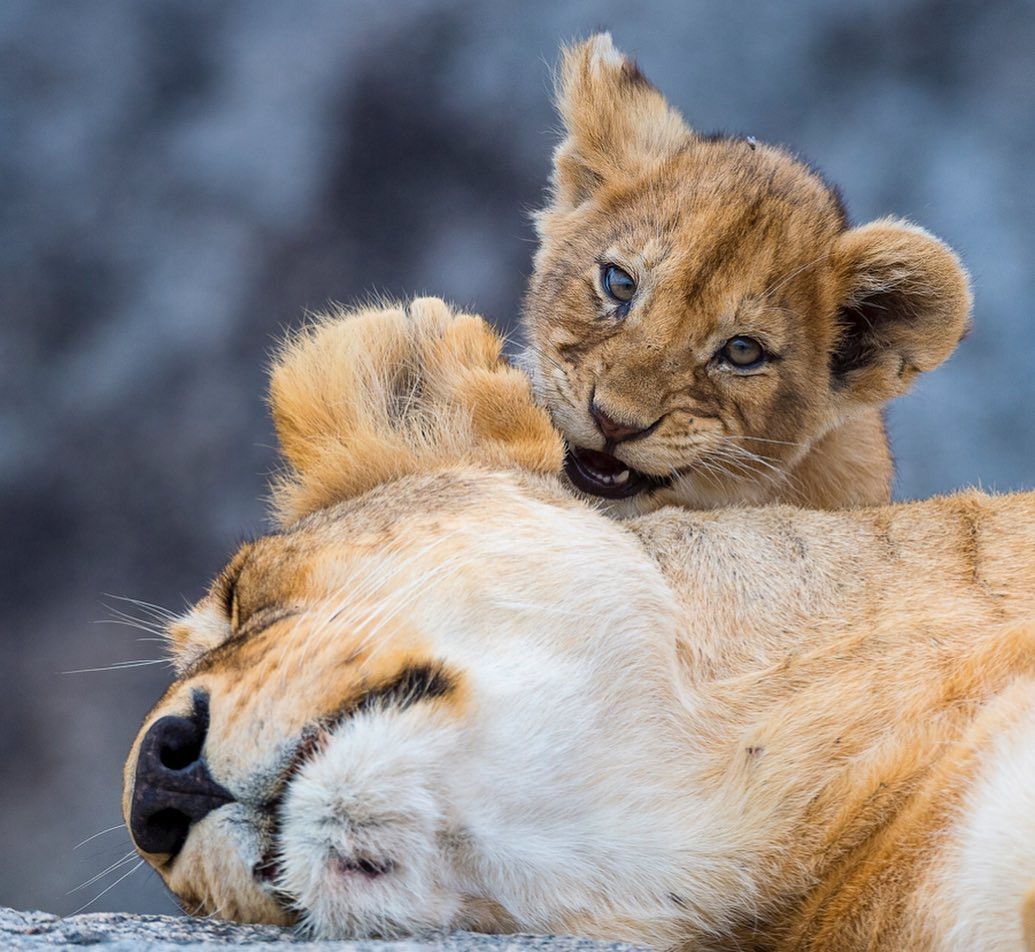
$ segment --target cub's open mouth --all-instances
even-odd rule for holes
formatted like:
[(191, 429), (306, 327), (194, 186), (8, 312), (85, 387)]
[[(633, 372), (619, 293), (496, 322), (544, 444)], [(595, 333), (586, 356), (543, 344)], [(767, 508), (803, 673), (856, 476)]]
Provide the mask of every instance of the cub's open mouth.
[(641, 492), (669, 485), (670, 478), (643, 473), (634, 469), (612, 455), (604, 452), (568, 446), (564, 466), (566, 475), (577, 488), (587, 493), (609, 499), (628, 498)]

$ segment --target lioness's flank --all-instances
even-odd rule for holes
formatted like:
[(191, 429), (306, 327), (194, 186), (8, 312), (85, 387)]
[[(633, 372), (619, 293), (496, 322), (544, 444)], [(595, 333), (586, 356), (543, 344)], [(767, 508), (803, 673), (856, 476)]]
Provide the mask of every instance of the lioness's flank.
[(624, 516), (674, 503), (695, 508), (780, 501), (822, 509), (888, 502), (891, 496), (892, 462), (882, 417), (883, 405), (949, 356), (967, 327), (970, 304), (967, 276), (951, 249), (920, 228), (895, 218), (850, 228), (839, 195), (812, 169), (784, 150), (748, 138), (697, 135), (604, 33), (563, 52), (556, 102), (567, 133), (555, 152), (550, 202), (536, 217), (540, 242), (525, 306), (526, 362), (537, 392), (568, 441), (567, 473), (575, 488), (610, 501), (611, 511)]

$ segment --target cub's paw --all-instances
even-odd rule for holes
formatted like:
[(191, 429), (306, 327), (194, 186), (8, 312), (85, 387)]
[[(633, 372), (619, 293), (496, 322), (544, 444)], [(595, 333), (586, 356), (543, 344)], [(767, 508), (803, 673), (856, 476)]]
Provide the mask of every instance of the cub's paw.
[(273, 485), (273, 502), (282, 524), (405, 475), (464, 464), (547, 473), (560, 471), (562, 444), (546, 413), (533, 402), (528, 379), (502, 359), (502, 340), (480, 316), (456, 313), (438, 298), (420, 298), (409, 304), (338, 312), (309, 325), (288, 340), (274, 361), (270, 377), (270, 404), (288, 471)]

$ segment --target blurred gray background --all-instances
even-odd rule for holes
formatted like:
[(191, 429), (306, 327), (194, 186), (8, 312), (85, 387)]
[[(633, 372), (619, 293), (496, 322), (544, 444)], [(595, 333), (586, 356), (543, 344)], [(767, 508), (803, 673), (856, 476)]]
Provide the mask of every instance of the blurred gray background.
[[(158, 656), (160, 648), (131, 627), (97, 623), (115, 596), (131, 596), (177, 609), (196, 595), (240, 539), (265, 525), (261, 494), (275, 456), (262, 400), (264, 363), (273, 338), (311, 309), (377, 292), (435, 291), (512, 327), (533, 249), (527, 211), (539, 203), (554, 139), (546, 73), (560, 42), (606, 26), (697, 128), (737, 131), (788, 144), (820, 165), (842, 188), (856, 222), (891, 213), (909, 216), (956, 246), (974, 274), (976, 328), (957, 356), (893, 408), (891, 419), (903, 499), (975, 484), (1005, 490), (1035, 485), (1035, 359), (1030, 312), (1035, 292), (1035, 7), (1029, 2), (906, 0), (646, 3), (533, 0), (489, 5), (457, 0), (301, 0), (297, 2), (4, 2), (0, 5), (0, 638), (0, 903), (70, 913), (122, 876), (121, 868), (71, 893), (129, 849), (125, 830), (114, 830), (74, 849), (79, 840), (119, 823), (120, 764), (139, 720), (170, 677), (161, 664), (92, 674), (63, 672)], [(156, 878), (142, 870), (107, 891), (91, 909), (173, 910)]]

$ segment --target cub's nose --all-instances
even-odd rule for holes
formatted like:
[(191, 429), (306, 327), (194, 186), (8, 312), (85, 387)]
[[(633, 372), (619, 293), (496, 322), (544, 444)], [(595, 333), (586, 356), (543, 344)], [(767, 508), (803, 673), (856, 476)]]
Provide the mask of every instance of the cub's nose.
[(208, 697), (200, 694), (195, 696), (193, 711), (189, 717), (165, 716), (156, 721), (141, 741), (130, 808), (130, 832), (137, 847), (144, 852), (177, 855), (186, 840), (190, 826), (215, 809), (234, 800), (232, 794), (213, 780), (200, 756), (208, 728)]
[(660, 420), (655, 421), (647, 426), (631, 425), (619, 422), (615, 420), (593, 400), (590, 404), (590, 413), (606, 440), (613, 443), (617, 443), (646, 436), (656, 428)]

